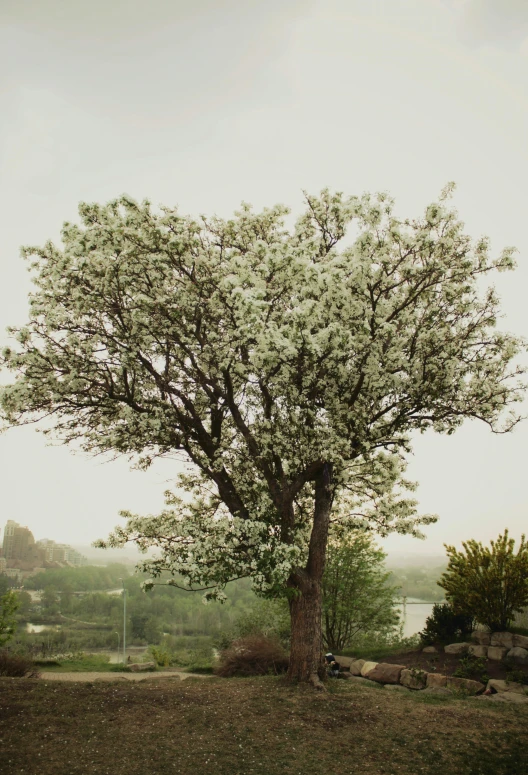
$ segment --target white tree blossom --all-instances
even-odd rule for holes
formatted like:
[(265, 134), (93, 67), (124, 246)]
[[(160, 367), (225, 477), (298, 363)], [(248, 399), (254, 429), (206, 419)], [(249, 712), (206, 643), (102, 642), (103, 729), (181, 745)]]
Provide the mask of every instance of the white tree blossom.
[[(306, 209), (291, 231), (285, 227), (286, 208), (279, 206), (256, 213), (245, 203), (232, 219), (186, 217), (167, 207), (156, 213), (148, 202), (138, 203), (124, 196), (106, 205), (80, 204), (81, 225), (65, 223), (62, 233), (63, 247), (26, 248), (36, 283), (27, 327), (14, 332), (16, 345), (3, 351), (3, 363), (16, 374), (15, 382), (2, 388), (3, 417), (11, 426), (47, 417), (52, 431), (66, 442), (79, 441), (87, 452), (130, 455), (146, 468), (156, 456), (179, 453), (191, 466), (177, 484), (182, 497), (169, 494), (166, 511), (155, 517), (132, 516), (107, 541), (111, 546), (134, 540), (141, 548), (158, 547), (158, 557), (143, 564), (154, 580), (167, 570), (190, 588), (204, 587), (210, 596), (219, 596), (228, 580), (250, 575), (258, 591), (270, 594), (290, 593), (292, 616), (292, 661), (300, 665), (307, 628), (314, 631), (309, 658), (295, 675), (314, 674), (320, 614), (320, 584), (330, 520), (356, 528), (415, 533), (435, 517), (417, 515), (412, 484), (402, 478), (414, 431), (454, 432), (466, 418), (479, 418), (496, 430), (509, 431), (518, 419), (503, 412), (523, 396), (514, 360), (521, 346), (516, 337), (496, 330), (498, 298), (483, 281), (489, 273), (514, 267), (512, 247), (491, 258), (487, 239), (470, 240), (449, 201), (452, 185), (417, 220), (401, 220), (393, 214), (393, 201), (385, 194), (348, 197), (325, 190), (317, 197), (306, 195)], [(346, 234), (351, 245), (339, 248)]]

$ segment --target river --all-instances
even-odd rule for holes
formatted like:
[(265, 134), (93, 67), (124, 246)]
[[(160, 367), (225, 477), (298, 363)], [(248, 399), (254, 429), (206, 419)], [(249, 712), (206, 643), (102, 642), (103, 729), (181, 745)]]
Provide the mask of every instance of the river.
[[(405, 616), (403, 622), (403, 633), (404, 637), (409, 637), (419, 632), (424, 628), (426, 619), (431, 614), (434, 603), (424, 602), (419, 600), (407, 599), (405, 610)], [(401, 604), (398, 608), (401, 615), (403, 607)]]

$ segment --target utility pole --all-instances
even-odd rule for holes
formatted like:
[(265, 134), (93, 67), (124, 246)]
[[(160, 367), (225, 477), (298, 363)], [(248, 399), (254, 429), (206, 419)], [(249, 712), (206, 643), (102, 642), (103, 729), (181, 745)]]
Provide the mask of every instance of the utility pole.
[(123, 613), (123, 664), (127, 663), (126, 662), (126, 589), (124, 584), (124, 580), (121, 578), (123, 589), (124, 612)]

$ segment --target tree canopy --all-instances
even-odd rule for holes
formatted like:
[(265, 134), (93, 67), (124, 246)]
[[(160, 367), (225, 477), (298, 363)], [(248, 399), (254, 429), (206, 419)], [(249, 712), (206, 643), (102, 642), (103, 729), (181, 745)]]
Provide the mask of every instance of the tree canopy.
[[(418, 515), (403, 474), (414, 431), (453, 432), (467, 417), (482, 419), (496, 430), (499, 415), (522, 396), (513, 360), (521, 345), (515, 337), (495, 330), (499, 299), (479, 281), (493, 271), (513, 268), (512, 247), (491, 258), (487, 239), (470, 240), (449, 201), (450, 185), (420, 218), (400, 220), (388, 195), (349, 197), (325, 190), (318, 196), (306, 195), (305, 210), (291, 229), (286, 226), (287, 207), (278, 206), (255, 213), (247, 203), (230, 219), (185, 216), (170, 207), (157, 210), (124, 196), (105, 205), (80, 204), (81, 225), (66, 223), (62, 231), (63, 249), (51, 244), (23, 250), (32, 260), (36, 290), (30, 298), (30, 322), (15, 333), (17, 345), (4, 350), (3, 362), (17, 377), (2, 389), (1, 404), (8, 425), (48, 418), (47, 430), (92, 452), (130, 455), (147, 467), (156, 456), (178, 453), (190, 464), (177, 486), (187, 494), (168, 494), (167, 510), (155, 518), (127, 515), (127, 525), (116, 529), (109, 543), (118, 545), (128, 540), (161, 549), (158, 559), (144, 564), (156, 578), (165, 568), (217, 596), (229, 579), (251, 575), (256, 589), (269, 594), (291, 592), (293, 654), (296, 630), (311, 629), (320, 643), (320, 591), (330, 519), (357, 528), (415, 533), (435, 517)], [(510, 429), (517, 419), (509, 417), (500, 428)], [(304, 607), (313, 594), (315, 608)]]

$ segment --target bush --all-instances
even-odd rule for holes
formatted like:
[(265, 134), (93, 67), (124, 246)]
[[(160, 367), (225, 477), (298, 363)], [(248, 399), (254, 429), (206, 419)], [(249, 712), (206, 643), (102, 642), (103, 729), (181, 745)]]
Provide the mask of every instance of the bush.
[(0, 653), (0, 676), (38, 678), (40, 675), (36, 669), (31, 659), (23, 655), (9, 652), (3, 649)]
[(455, 613), (453, 607), (448, 603), (435, 603), (431, 614), (426, 620), (425, 628), (419, 634), (422, 644), (440, 643), (445, 644), (461, 639), (470, 634), (474, 628), (474, 621), (472, 617), (468, 615)]
[(221, 652), (215, 673), (221, 677), (263, 675), (283, 673), (287, 671), (289, 662), (287, 653), (278, 641), (259, 635), (251, 635), (246, 637), (235, 640), (228, 648)]
[(457, 667), (453, 673), (454, 677), (476, 680), (486, 684), (489, 679), (486, 669), (486, 661), (469, 654), (464, 656), (460, 659)]
[(450, 546), (446, 546), (449, 561), (447, 569), (438, 582), (439, 586), (445, 590), (446, 598), (452, 605), (456, 612), (472, 616), (492, 631), (503, 631), (509, 629), (515, 618), (528, 604), (528, 543), (523, 534), (517, 553), (514, 552), (515, 542), (506, 531), (488, 548), (473, 540), (463, 542), (463, 553)]

